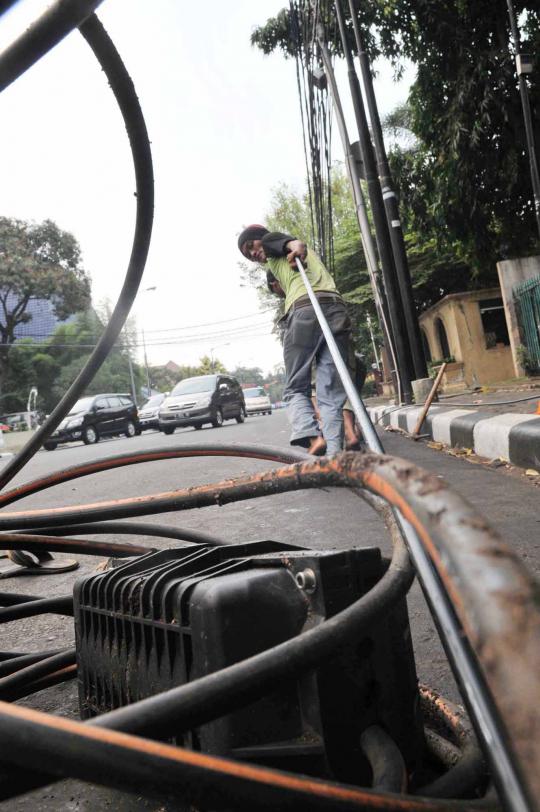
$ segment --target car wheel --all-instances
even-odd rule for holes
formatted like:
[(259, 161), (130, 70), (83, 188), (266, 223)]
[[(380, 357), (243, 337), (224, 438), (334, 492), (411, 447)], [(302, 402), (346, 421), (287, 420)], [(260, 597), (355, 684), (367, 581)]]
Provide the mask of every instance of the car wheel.
[(45, 442), (44, 445), (45, 450), (50, 451), (55, 450), (57, 447), (57, 443), (51, 442)]
[(175, 429), (175, 427), (165, 427), (167, 428), (162, 428), (161, 431), (167, 435), (171, 435), (174, 433)]
[(83, 429), (82, 436), (83, 442), (88, 445), (97, 443), (99, 439), (98, 431), (92, 426), (88, 426)]
[(135, 436), (137, 431), (135, 424), (133, 421), (129, 420), (126, 425), (125, 434), (126, 437), (131, 438)]
[(201, 430), (202, 428), (202, 424), (198, 423), (197, 424), (193, 424), (195, 425), (193, 426), (195, 430)]
[(214, 417), (211, 422), (212, 422), (212, 426), (215, 428), (222, 427), (223, 423), (223, 415), (221, 409), (218, 409), (216, 412)]
[(236, 422), (240, 424), (245, 422), (245, 416), (243, 411), (242, 408), (236, 418)]

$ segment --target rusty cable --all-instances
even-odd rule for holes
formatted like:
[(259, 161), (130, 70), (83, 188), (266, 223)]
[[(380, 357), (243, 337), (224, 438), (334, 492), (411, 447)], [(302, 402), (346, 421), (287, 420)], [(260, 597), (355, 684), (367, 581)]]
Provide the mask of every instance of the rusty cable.
[(273, 447), (244, 444), (189, 444), (120, 454), (66, 468), (15, 487), (0, 494), (0, 508), (18, 500), (54, 486), (86, 476), (117, 468), (150, 462), (195, 457), (219, 457), (226, 456), (271, 461), (285, 464), (305, 461), (310, 458), (305, 451), (292, 449), (288, 450)]
[[(451, 493), (439, 479), (419, 470), (408, 462), (370, 455), (343, 455), (335, 459), (300, 465), (219, 484), (111, 503), (106, 503), (82, 509), (83, 514), (91, 516), (111, 508), (115, 516), (183, 509), (212, 504), (223, 504), (240, 499), (323, 485), (363, 485), (401, 510), (406, 519), (412, 523), (452, 602), (466, 636), (475, 651), (476, 668), (484, 653), (483, 669), (477, 670), (477, 677), (483, 681), (482, 694), (491, 705), (489, 712), (493, 720), (510, 735), (512, 759), (526, 764), (530, 755), (531, 742), (517, 723), (516, 709), (522, 706), (524, 685), (530, 690), (530, 674), (540, 672), (536, 665), (540, 653), (537, 605), (537, 588), (515, 556), (490, 532), (488, 527), (460, 497)], [(486, 657), (489, 649), (481, 638), (479, 628), (495, 649), (503, 642), (512, 649), (512, 674), (505, 675), (506, 666), (498, 660), (498, 675)], [(491, 584), (478, 601), (478, 584), (485, 580), (485, 561), (497, 560), (499, 576), (498, 586), (507, 580), (508, 596)], [(518, 589), (521, 612), (530, 621), (516, 629), (505, 608)], [(50, 511), (32, 511), (30, 517), (17, 514), (0, 514), (0, 528), (5, 523), (26, 520), (35, 523), (38, 516), (51, 520)], [(529, 771), (528, 780), (533, 787), (540, 778)], [(61, 508), (56, 515), (63, 514), (63, 522), (73, 509)], [(501, 624), (509, 631), (500, 637)], [(500, 710), (495, 711), (493, 699)], [(501, 610), (493, 613), (494, 605)]]
[(196, 752), (123, 733), (49, 715), (0, 701), (0, 754), (5, 761), (27, 767), (30, 754), (41, 768), (58, 777), (73, 777), (132, 792), (136, 775), (136, 792), (170, 802), (182, 797), (189, 801), (210, 804), (212, 808), (230, 807), (248, 809), (355, 810), (401, 812), (477, 812), (478, 806), (473, 802), (456, 802), (406, 797), (337, 784)]

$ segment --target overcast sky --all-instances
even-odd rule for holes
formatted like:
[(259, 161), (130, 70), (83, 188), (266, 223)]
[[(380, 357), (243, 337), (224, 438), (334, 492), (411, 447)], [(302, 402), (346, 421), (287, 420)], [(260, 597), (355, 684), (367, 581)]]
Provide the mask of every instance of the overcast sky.
[[(255, 291), (240, 286), (236, 238), (243, 225), (264, 221), (270, 207), (272, 188), (285, 181), (298, 191), (303, 190), (304, 162), (294, 63), (277, 54), (267, 58), (249, 45), (251, 30), (285, 6), (284, 0), (205, 0), (204, 4), (177, 0), (106, 0), (97, 10), (134, 81), (152, 142), (156, 195), (153, 239), (141, 289), (156, 286), (154, 291), (141, 290), (134, 307), (138, 329), (145, 332), (149, 363), (192, 364), (211, 350), (230, 370), (237, 365), (260, 366), (266, 372), (282, 360), (280, 344), (270, 335), (270, 314), (261, 313)], [(1, 215), (39, 221), (50, 218), (75, 235), (82, 248), (84, 264), (92, 279), (93, 301), (117, 298), (129, 258), (134, 220), (134, 177), (126, 133), (110, 89), (92, 53), (76, 31), (0, 95), (2, 129), (0, 157)], [(41, 0), (22, 0), (0, 19), (0, 48), (4, 47), (49, 5)], [(396, 85), (389, 65), (378, 64), (377, 94), (382, 115), (406, 98), (410, 76)], [(347, 94), (346, 78), (341, 68), (338, 77), (344, 98)], [(336, 134), (333, 152), (336, 159), (343, 157)]]

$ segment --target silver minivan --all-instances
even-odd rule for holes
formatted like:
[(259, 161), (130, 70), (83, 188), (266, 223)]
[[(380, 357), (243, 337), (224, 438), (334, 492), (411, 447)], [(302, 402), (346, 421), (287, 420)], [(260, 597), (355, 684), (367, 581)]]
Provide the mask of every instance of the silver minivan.
[(192, 426), (196, 429), (201, 429), (204, 424), (209, 423), (214, 427), (221, 427), (226, 419), (234, 419), (239, 423), (243, 423), (246, 415), (246, 407), (243, 393), (238, 381), (228, 375), (215, 374), (187, 378), (179, 382), (164, 401), (159, 410), (159, 429), (166, 434), (172, 434), (177, 427)]

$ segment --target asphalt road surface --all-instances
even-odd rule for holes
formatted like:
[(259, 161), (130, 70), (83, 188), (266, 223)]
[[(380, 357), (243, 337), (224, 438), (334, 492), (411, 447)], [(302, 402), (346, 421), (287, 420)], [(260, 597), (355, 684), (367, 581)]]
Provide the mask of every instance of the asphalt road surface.
[[(269, 538), (321, 549), (377, 545), (388, 555), (390, 548), (388, 537), (375, 513), (351, 492), (340, 488), (291, 493), (161, 516), (158, 522), (208, 532), (232, 542)], [(471, 464), (391, 433), (381, 434), (387, 453), (407, 458), (443, 477), (476, 506), (536, 573), (539, 567), (540, 536), (539, 489), (522, 476), (511, 476), (493, 468)], [(170, 490), (269, 469), (271, 463), (232, 458), (203, 458), (154, 462), (90, 476), (47, 490), (24, 500), (6, 510), (74, 505)], [(179, 430), (171, 437), (148, 431), (138, 438), (101, 441), (96, 447), (76, 444), (38, 453), (13, 484), (79, 463), (129, 451), (165, 448), (172, 444), (213, 443), (254, 443), (284, 447), (288, 446), (288, 428), (285, 411), (276, 411), (270, 416), (250, 417), (242, 426), (228, 421), (221, 429)], [(54, 812), (104, 810), (114, 806), (119, 810), (166, 810), (163, 806), (136, 795), (124, 794), (68, 780), (1, 803), (0, 810), (16, 810)], [(415, 584), (409, 595), (409, 611), (419, 679), (458, 702), (459, 695), (419, 587)], [(44, 616), (3, 626), (1, 650), (37, 650), (69, 645), (74, 638), (71, 618)], [(2, 590), (48, 596), (69, 594), (77, 575), (95, 570), (103, 559), (82, 556), (78, 573), (50, 576), (27, 576), (2, 581)], [(45, 690), (21, 704), (60, 715), (78, 718), (75, 682)], [(170, 547), (170, 540), (147, 539), (152, 546)], [(127, 535), (120, 540), (136, 541)]]

